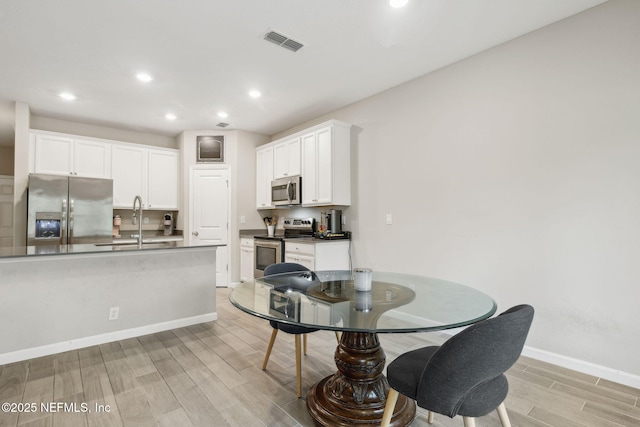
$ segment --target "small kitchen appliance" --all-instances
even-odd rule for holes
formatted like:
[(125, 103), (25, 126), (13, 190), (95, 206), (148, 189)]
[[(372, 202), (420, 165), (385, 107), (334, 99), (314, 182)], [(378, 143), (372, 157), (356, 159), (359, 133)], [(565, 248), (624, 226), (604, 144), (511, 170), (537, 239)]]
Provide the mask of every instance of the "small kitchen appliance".
[(331, 209), (327, 216), (327, 220), (329, 233), (334, 233), (334, 234), (342, 232), (342, 210)]
[(292, 176), (271, 181), (271, 194), (272, 204), (275, 206), (282, 206), (297, 205), (301, 204), (301, 176)]
[(317, 238), (329, 240), (350, 239), (351, 237), (351, 232), (342, 230), (342, 210), (331, 209), (328, 213), (321, 212), (321, 224), (320, 229), (316, 235)]
[(112, 236), (118, 238), (120, 237), (120, 228), (122, 223), (122, 219), (120, 215), (115, 215), (113, 218)]
[(166, 212), (164, 215), (164, 222), (163, 220), (164, 226), (164, 234), (165, 236), (169, 236), (173, 234), (173, 214), (170, 212)]

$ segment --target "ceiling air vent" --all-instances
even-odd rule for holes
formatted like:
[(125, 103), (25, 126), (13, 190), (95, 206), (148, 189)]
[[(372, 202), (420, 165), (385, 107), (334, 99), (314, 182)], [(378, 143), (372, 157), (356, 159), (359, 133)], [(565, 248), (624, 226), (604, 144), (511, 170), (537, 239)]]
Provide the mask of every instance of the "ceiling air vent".
[(223, 127), (222, 128), (229, 126), (229, 124), (227, 123), (221, 122), (219, 123), (215, 126), (219, 127)]
[(299, 49), (303, 47), (303, 44), (292, 39), (288, 37), (274, 31), (270, 31), (264, 35), (264, 39), (294, 52), (298, 51)]

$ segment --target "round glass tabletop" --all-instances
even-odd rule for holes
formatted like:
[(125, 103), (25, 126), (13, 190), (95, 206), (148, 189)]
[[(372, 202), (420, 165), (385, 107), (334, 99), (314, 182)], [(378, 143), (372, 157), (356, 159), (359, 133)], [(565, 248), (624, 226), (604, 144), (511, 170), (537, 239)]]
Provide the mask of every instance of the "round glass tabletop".
[(352, 271), (312, 271), (280, 274), (248, 281), (232, 289), (229, 297), (232, 304), (245, 312), (270, 320), (319, 329), (381, 333), (429, 331), (454, 328), (468, 325), (489, 317), (496, 312), (496, 305), (492, 298), (477, 290), (460, 284), (434, 278), (396, 273), (372, 272), (371, 291), (356, 291)]

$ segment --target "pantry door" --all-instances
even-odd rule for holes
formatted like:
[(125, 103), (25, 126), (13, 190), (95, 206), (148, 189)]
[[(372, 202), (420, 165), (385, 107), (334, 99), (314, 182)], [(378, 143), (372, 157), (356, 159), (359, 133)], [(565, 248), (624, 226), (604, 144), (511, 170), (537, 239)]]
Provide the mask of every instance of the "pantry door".
[(216, 281), (216, 286), (228, 286), (230, 282), (229, 277), (230, 272), (228, 264), (229, 258), (229, 214), (230, 205), (229, 172), (228, 168), (212, 169), (208, 168), (204, 169), (195, 168), (191, 169), (190, 225), (189, 244), (195, 246), (213, 244), (224, 245), (217, 249), (216, 256), (217, 260)]

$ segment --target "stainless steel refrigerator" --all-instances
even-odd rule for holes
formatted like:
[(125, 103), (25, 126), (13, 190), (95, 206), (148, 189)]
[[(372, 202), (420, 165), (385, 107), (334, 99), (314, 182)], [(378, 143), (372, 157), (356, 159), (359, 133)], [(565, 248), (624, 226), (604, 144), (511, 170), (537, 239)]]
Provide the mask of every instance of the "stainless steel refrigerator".
[(28, 188), (28, 212), (27, 245), (53, 244), (64, 245), (71, 244), (104, 243), (112, 241), (113, 189), (113, 181), (109, 179), (103, 179), (57, 176), (56, 175), (30, 174)]

